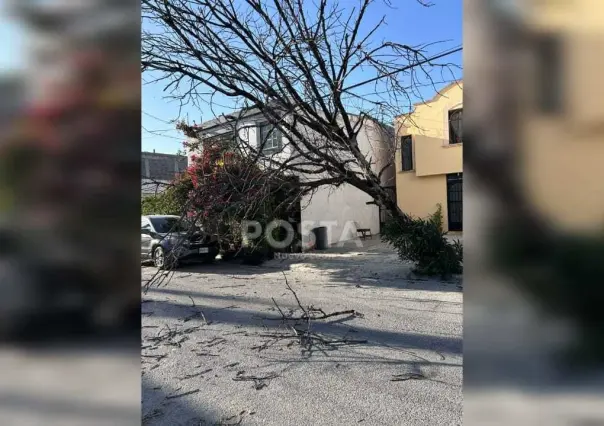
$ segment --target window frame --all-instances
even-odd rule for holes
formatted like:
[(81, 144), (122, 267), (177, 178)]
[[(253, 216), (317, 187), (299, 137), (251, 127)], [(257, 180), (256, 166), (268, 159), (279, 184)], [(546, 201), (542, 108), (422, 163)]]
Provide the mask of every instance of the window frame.
[[(400, 143), (401, 161), (401, 171), (403, 172), (414, 171), (413, 145), (413, 135), (405, 135), (401, 137)], [(408, 157), (405, 152), (406, 148), (406, 143), (408, 143), (409, 149)], [(404, 159), (409, 158), (409, 162), (407, 165)], [(406, 168), (406, 164), (408, 167), (410, 168)]]
[(150, 232), (148, 233), (154, 232), (154, 230), (151, 223), (148, 219), (143, 219), (141, 222), (141, 234), (142, 232), (142, 231), (147, 230)]
[[(448, 141), (449, 145), (463, 145), (463, 106), (458, 107), (448, 110), (448, 120), (449, 136)], [(459, 136), (457, 135), (452, 123), (452, 116), (459, 113), (459, 118), (456, 119), (461, 122), (461, 135)], [(453, 140), (457, 138), (460, 140)]]
[[(257, 133), (258, 148), (262, 147), (262, 153), (273, 153), (278, 152), (282, 149), (283, 145), (283, 135), (279, 128), (269, 123), (259, 123)], [(270, 129), (267, 134), (269, 135), (265, 141), (263, 132), (264, 132), (266, 128)], [(268, 145), (269, 141), (272, 142), (270, 146)]]
[(565, 97), (564, 66), (565, 44), (561, 35), (553, 32), (541, 32), (533, 34), (534, 69), (535, 105), (538, 112), (544, 115), (557, 115), (564, 112)]

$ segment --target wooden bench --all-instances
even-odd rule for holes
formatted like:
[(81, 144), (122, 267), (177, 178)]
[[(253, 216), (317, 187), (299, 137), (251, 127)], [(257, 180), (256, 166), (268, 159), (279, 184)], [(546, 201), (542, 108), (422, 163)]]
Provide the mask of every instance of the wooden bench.
[(359, 233), (362, 239), (366, 239), (367, 237), (372, 238), (372, 234), (370, 229), (368, 228), (360, 228), (358, 224), (355, 222), (356, 228), (357, 226), (356, 232), (357, 230), (357, 236), (359, 236)]

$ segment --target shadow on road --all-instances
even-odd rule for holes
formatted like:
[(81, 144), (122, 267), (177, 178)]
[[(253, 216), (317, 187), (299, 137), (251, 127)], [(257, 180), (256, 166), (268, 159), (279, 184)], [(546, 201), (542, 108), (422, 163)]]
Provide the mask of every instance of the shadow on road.
[[(391, 348), (400, 348), (435, 351), (445, 354), (462, 355), (462, 339), (458, 337), (421, 334), (417, 333), (385, 331), (364, 327), (357, 325), (352, 326), (345, 323), (316, 321), (312, 324), (314, 331), (327, 335), (336, 337), (350, 334), (351, 327), (355, 330), (354, 335), (354, 340), (367, 339), (367, 346), (383, 346)], [(240, 326), (263, 327), (278, 327), (280, 316), (274, 312), (275, 308), (269, 304), (265, 305), (267, 310), (263, 311), (257, 310), (255, 311), (240, 309), (235, 306), (220, 308), (197, 304), (196, 306), (179, 304), (169, 301), (156, 300), (145, 303), (145, 312), (152, 312), (153, 317), (159, 317), (181, 319), (193, 316), (197, 312), (202, 312), (207, 320), (213, 324), (221, 323)], [(281, 309), (287, 309), (286, 305)], [(290, 305), (292, 309), (295, 305)]]
[(200, 426), (224, 426), (241, 424), (240, 420), (245, 413), (235, 413), (228, 417), (220, 416), (213, 410), (193, 403), (195, 393), (186, 395), (187, 392), (213, 392), (210, 388), (200, 388), (195, 386), (182, 390), (172, 389), (168, 390), (166, 385), (160, 386), (143, 376), (142, 381), (142, 405), (141, 409), (142, 417), (141, 424), (145, 426), (175, 425)]

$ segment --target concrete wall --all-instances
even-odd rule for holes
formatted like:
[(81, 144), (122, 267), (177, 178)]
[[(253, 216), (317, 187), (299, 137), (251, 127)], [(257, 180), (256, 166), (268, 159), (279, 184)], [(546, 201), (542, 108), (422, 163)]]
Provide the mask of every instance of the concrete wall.
[(400, 138), (404, 135), (413, 135), (413, 171), (402, 171), (402, 159), (400, 149), (396, 150), (396, 180), (397, 202), (400, 208), (405, 212), (416, 217), (425, 217), (435, 212), (439, 203), (442, 207), (443, 215), (443, 228), (448, 231), (447, 191), (446, 186), (446, 174), (463, 172), (463, 144), (449, 145), (449, 131), (448, 118), (450, 110), (463, 107), (463, 82), (457, 82), (449, 85), (433, 98), (425, 103), (416, 105), (415, 110), (410, 114), (399, 117), (395, 120), (395, 127), (397, 131), (397, 143), (400, 148)]
[(179, 174), (185, 171), (189, 160), (187, 157), (180, 155), (149, 152), (141, 152), (141, 172), (142, 178), (169, 181), (173, 179)]
[(170, 182), (163, 180), (159, 180), (155, 181), (143, 178), (142, 177), (141, 184), (141, 197), (145, 197), (154, 195), (164, 192)]

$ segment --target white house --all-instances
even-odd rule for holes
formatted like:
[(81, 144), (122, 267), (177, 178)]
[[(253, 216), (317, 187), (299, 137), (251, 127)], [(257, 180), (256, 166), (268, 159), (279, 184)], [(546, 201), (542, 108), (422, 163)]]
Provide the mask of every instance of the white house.
[[(332, 245), (357, 238), (357, 228), (370, 229), (373, 235), (379, 234), (381, 223), (380, 209), (369, 195), (347, 183), (337, 188), (330, 186), (322, 186), (312, 195), (301, 202), (301, 230), (303, 247), (308, 248), (311, 243), (310, 233), (313, 228), (320, 226), (327, 227), (328, 244)], [(264, 152), (281, 159), (291, 158), (295, 151), (284, 135), (274, 129), (257, 110), (252, 109), (238, 114), (237, 121), (228, 116), (204, 122), (199, 127), (198, 136), (202, 139), (217, 137), (232, 137), (234, 130), (233, 122), (237, 123), (237, 132), (244, 145), (259, 146), (265, 140)], [(395, 183), (394, 154), (394, 131), (391, 127), (372, 119), (365, 119), (362, 128), (357, 137), (359, 149), (372, 164), (372, 169), (377, 173), (384, 169), (381, 178), (382, 187), (394, 188)], [(307, 175), (300, 173), (298, 177), (302, 179), (316, 179), (317, 175)], [(351, 122), (358, 120), (358, 116), (349, 115)], [(194, 152), (188, 151), (189, 163)]]

